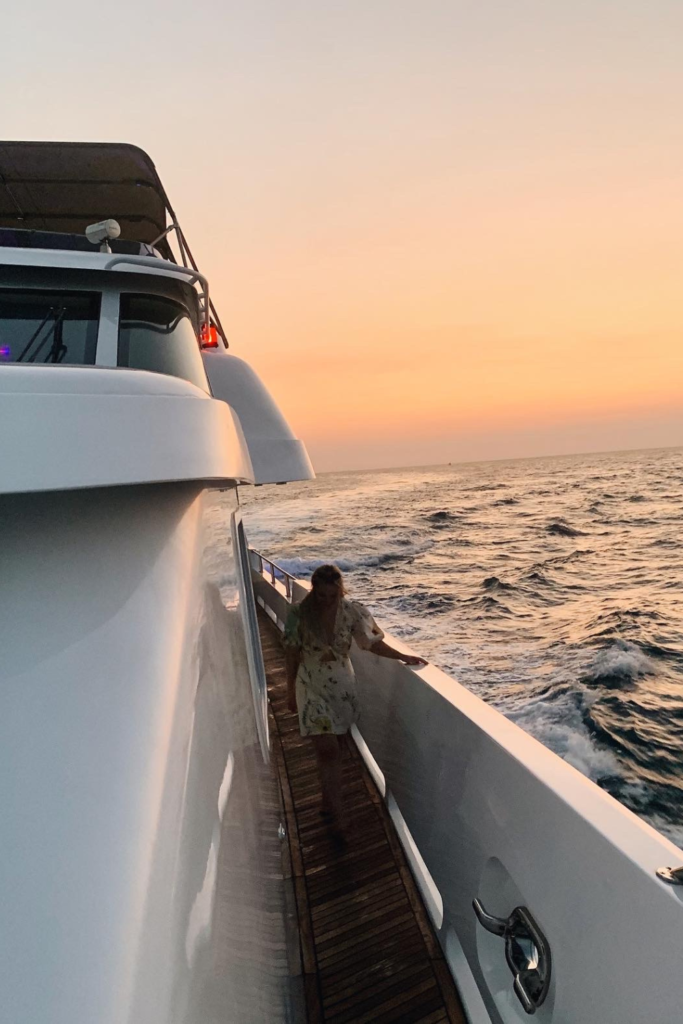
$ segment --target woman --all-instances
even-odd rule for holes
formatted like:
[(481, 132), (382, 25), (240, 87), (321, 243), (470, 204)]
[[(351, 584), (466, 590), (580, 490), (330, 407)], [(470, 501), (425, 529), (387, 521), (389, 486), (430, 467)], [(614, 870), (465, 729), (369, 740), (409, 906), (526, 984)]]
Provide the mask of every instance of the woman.
[(345, 735), (358, 716), (358, 703), (355, 690), (355, 678), (349, 655), (352, 639), (364, 650), (414, 666), (427, 665), (424, 659), (401, 653), (383, 642), (383, 633), (368, 610), (360, 603), (346, 598), (341, 571), (334, 565), (322, 565), (315, 570), (311, 579), (312, 589), (299, 605), (293, 607), (285, 626), (285, 635), (288, 699), (290, 710), (294, 713), (298, 710), (301, 735), (312, 737), (322, 788), (322, 815), (338, 833), (343, 824), (343, 811), (341, 787), (341, 751), (339, 737)]

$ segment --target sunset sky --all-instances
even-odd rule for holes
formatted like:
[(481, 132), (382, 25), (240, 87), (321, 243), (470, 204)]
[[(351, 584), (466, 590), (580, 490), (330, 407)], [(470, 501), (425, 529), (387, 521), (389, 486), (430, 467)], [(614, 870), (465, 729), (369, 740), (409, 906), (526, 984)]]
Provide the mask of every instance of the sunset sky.
[(683, 65), (683, 3), (679, 0), (418, 0), (157, 2), (120, 0), (115, 4), (36, 0), (4, 12), (5, 43), (0, 76), (1, 131), (5, 138), (135, 142), (152, 155), (205, 274), (236, 353), (254, 364), (305, 442), (318, 469), (379, 467), (608, 449), (683, 444)]

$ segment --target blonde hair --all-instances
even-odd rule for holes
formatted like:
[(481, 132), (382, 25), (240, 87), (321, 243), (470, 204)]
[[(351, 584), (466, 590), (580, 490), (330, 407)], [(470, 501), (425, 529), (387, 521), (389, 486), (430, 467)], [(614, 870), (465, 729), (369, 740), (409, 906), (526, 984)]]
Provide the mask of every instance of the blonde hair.
[(311, 579), (312, 591), (314, 592), (319, 584), (336, 584), (344, 595), (345, 591), (342, 574), (338, 567), (332, 564), (326, 564), (317, 567), (312, 574)]
[(300, 621), (302, 628), (308, 632), (310, 636), (320, 638), (322, 633), (318, 604), (316, 600), (316, 592), (320, 584), (336, 585), (340, 592), (340, 599), (346, 592), (342, 574), (338, 567), (332, 564), (327, 564), (316, 567), (311, 577), (311, 591), (300, 603), (301, 615)]

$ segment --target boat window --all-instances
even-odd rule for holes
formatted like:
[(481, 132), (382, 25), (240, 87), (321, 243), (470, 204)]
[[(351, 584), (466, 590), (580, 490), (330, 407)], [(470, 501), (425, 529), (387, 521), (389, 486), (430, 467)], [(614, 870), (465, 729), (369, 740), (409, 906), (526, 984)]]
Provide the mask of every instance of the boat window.
[(48, 364), (95, 364), (100, 301), (100, 294), (26, 289), (0, 289), (0, 362)]
[(247, 647), (247, 656), (257, 728), (263, 759), (268, 764), (270, 743), (269, 736), (267, 684), (261, 646), (257, 614), (253, 588), (248, 544), (240, 512), (232, 512), (232, 533), (246, 641)]
[(174, 376), (187, 380), (205, 391), (209, 389), (196, 333), (187, 310), (180, 304), (161, 296), (122, 294), (120, 308), (118, 356), (119, 365), (137, 369), (142, 369)]

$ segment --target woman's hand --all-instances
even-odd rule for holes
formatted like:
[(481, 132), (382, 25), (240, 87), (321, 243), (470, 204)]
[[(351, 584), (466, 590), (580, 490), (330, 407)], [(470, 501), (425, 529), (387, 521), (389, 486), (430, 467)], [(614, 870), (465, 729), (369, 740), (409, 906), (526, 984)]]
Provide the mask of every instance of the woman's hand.
[(415, 656), (406, 654), (391, 647), (382, 640), (378, 640), (370, 648), (371, 652), (380, 656), (400, 661), (405, 664), (416, 667), (425, 667), (428, 663), (425, 659)]
[(400, 660), (405, 664), (409, 666), (419, 667), (423, 667), (429, 664), (425, 659), (420, 657), (409, 655), (401, 655)]

